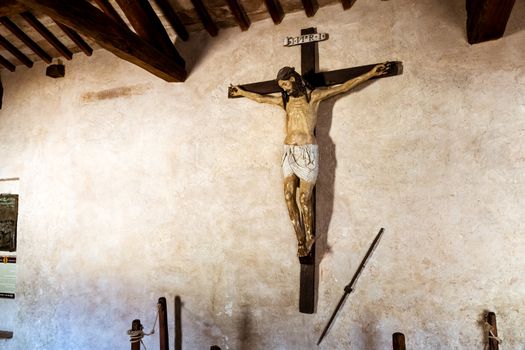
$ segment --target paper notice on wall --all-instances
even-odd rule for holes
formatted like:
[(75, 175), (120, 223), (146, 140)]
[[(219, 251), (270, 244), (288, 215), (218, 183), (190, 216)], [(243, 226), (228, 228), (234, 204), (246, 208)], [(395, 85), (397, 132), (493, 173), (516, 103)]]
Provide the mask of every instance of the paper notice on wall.
[(0, 256), (0, 298), (14, 299), (16, 290), (16, 258), (11, 256)]

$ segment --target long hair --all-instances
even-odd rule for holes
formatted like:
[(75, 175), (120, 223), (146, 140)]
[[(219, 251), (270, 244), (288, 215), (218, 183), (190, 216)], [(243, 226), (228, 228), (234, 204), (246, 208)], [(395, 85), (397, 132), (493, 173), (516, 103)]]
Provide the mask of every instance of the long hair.
[[(277, 75), (276, 81), (283, 80), (288, 80), (293, 76), (295, 81), (292, 84), (292, 91), (290, 94), (293, 97), (298, 97), (304, 95), (309, 103), (310, 99), (310, 96), (307, 91), (305, 83), (300, 74), (296, 72), (294, 67), (287, 67), (287, 66), (280, 69)], [(281, 88), (281, 93), (283, 101), (283, 106), (286, 110), (286, 105), (289, 100), (289, 94), (285, 91)]]

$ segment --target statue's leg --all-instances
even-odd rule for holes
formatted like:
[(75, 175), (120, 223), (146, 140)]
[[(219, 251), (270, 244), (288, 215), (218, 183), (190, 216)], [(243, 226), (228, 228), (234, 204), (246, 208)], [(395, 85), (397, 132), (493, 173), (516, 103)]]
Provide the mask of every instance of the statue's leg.
[(299, 189), (299, 199), (304, 227), (305, 234), (306, 238), (306, 245), (307, 251), (306, 255), (308, 255), (313, 245), (315, 240), (314, 229), (314, 215), (312, 199), (313, 190), (315, 186), (315, 183), (305, 181), (301, 179)]
[(298, 186), (298, 179), (295, 175), (291, 175), (284, 178), (284, 191), (285, 199), (289, 214), (290, 219), (292, 223), (297, 237), (298, 245), (298, 254), (302, 257), (306, 248), (306, 243), (305, 234), (302, 226), (300, 212), (296, 200), (296, 190)]

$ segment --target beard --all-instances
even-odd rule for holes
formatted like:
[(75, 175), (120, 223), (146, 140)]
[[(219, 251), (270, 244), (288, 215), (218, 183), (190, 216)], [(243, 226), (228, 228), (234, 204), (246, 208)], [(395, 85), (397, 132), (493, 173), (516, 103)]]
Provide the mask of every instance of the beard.
[(305, 89), (304, 84), (303, 86), (301, 82), (295, 82), (292, 84), (292, 88), (289, 94), (287, 95), (294, 97), (294, 98), (304, 96), (305, 94)]

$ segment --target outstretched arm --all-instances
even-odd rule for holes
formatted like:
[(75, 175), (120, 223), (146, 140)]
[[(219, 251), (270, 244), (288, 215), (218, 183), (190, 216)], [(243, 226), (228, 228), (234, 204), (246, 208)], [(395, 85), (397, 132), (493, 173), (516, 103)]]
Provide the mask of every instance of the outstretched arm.
[(282, 107), (283, 105), (282, 98), (280, 97), (268, 95), (263, 95), (247, 91), (243, 89), (239, 86), (230, 85), (228, 93), (228, 97), (245, 97), (260, 103), (265, 103), (270, 104), (277, 105)]
[(357, 77), (349, 80), (344, 83), (340, 85), (335, 86), (323, 89), (316, 89), (312, 94), (312, 100), (316, 101), (320, 101), (348, 91), (360, 84), (368, 80), (373, 77), (383, 75), (387, 73), (390, 65), (390, 63), (383, 63), (377, 65), (368, 72)]

